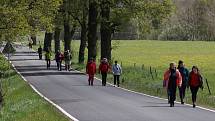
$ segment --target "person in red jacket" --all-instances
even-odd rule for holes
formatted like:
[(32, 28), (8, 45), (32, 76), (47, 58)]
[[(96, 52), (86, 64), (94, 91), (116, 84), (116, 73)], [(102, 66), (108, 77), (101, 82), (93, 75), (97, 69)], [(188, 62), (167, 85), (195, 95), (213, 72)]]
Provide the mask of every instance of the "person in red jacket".
[(105, 58), (103, 58), (99, 67), (99, 73), (101, 73), (102, 77), (102, 86), (106, 86), (107, 73), (108, 73), (110, 67), (107, 59)]
[(86, 73), (88, 74), (89, 78), (89, 80), (88, 78), (89, 85), (93, 86), (94, 78), (94, 76), (96, 72), (96, 64), (93, 58), (91, 58), (87, 64), (86, 69)]
[(203, 83), (201, 73), (200, 75), (199, 70), (197, 66), (193, 66), (192, 69), (192, 70), (189, 75), (189, 79), (188, 81), (189, 85), (192, 95), (193, 108), (197, 107), (196, 106), (196, 103), (197, 93), (200, 87), (201, 88), (203, 89)]
[(170, 68), (165, 72), (164, 77), (164, 85), (162, 86), (166, 87), (168, 95), (170, 106), (170, 107), (174, 107), (174, 102), (176, 99), (176, 91), (177, 87), (181, 87), (182, 83), (182, 78), (180, 73), (178, 69), (176, 69), (176, 63), (172, 62), (174, 63), (170, 63)]

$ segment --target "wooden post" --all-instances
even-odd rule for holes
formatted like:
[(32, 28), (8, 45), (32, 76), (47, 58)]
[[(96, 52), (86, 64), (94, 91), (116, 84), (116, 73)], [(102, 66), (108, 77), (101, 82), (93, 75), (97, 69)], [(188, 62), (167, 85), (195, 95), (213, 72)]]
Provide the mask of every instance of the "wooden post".
[(144, 63), (142, 66), (142, 70), (144, 70)]
[(152, 71), (152, 67), (150, 65), (150, 73), (153, 80), (154, 80), (153, 74)]
[(158, 77), (157, 70), (155, 68), (155, 73), (156, 77)]

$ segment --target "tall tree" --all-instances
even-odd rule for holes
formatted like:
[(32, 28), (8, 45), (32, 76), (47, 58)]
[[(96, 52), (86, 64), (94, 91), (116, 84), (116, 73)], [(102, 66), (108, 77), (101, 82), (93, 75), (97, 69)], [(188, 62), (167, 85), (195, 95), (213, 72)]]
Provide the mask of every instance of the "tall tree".
[(89, 0), (84, 0), (80, 1), (78, 0), (78, 1), (76, 0), (76, 5), (75, 3), (74, 9), (75, 9), (72, 15), (73, 15), (74, 20), (78, 21), (79, 24), (81, 28), (81, 38), (79, 50), (79, 55), (78, 62), (80, 63), (84, 63), (85, 57), (85, 50), (87, 43), (87, 30), (88, 32), (87, 28), (88, 12), (88, 10)]
[(40, 30), (46, 30), (50, 31), (53, 27), (53, 18), (55, 13), (58, 9), (59, 5), (61, 4), (61, 0), (27, 0), (29, 1), (23, 0), (16, 1), (12, 0), (1, 0), (0, 3), (0, 18), (1, 16), (0, 25), (0, 30), (1, 38), (5, 39), (7, 38), (11, 38), (11, 40), (16, 40), (13, 38), (15, 38), (21, 35), (25, 35), (27, 34), (32, 35), (36, 35), (36, 33)]
[(88, 38), (88, 59), (93, 58), (95, 58), (96, 60), (97, 52), (97, 32), (98, 20), (97, 22), (98, 14), (98, 1), (96, 0), (89, 0), (89, 10), (88, 25), (88, 36), (87, 34)]
[(108, 58), (106, 59), (111, 60), (111, 37), (112, 31), (110, 19), (110, 4), (111, 6), (110, 0), (102, 0), (101, 3), (101, 26), (100, 30), (101, 34), (101, 58)]

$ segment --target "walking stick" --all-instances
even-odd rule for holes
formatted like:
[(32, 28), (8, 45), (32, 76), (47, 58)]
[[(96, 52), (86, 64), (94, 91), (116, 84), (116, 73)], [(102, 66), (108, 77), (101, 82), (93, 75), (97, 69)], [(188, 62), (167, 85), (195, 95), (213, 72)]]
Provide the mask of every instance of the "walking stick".
[(211, 94), (210, 87), (209, 86), (207, 78), (205, 81), (206, 81), (207, 86), (209, 93), (210, 96)]

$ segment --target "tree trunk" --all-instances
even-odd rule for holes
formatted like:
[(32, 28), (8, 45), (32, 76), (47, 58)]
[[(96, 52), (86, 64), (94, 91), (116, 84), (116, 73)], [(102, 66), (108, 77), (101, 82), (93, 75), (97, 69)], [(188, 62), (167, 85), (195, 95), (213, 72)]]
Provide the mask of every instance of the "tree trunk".
[(88, 13), (86, 8), (88, 7), (86, 5), (83, 9), (83, 14), (81, 28), (81, 39), (79, 51), (79, 63), (84, 63), (85, 57), (85, 51), (87, 40), (87, 15)]
[(66, 22), (65, 20), (64, 25), (64, 51), (71, 50), (71, 40), (70, 27), (69, 22)]
[(96, 59), (97, 51), (97, 27), (98, 21), (97, 23), (98, 11), (98, 4), (96, 0), (90, 0), (89, 5), (89, 11), (88, 26), (88, 59), (92, 58)]
[(55, 53), (57, 53), (58, 49), (60, 51), (61, 50), (60, 47), (60, 37), (61, 29), (57, 28), (56, 27), (54, 35), (55, 45)]
[(102, 0), (101, 7), (101, 16), (102, 18), (100, 31), (101, 33), (101, 58), (107, 58), (109, 62), (111, 59), (111, 33), (110, 18), (110, 4), (109, 0)]
[(47, 32), (45, 33), (44, 44), (44, 48), (43, 49), (44, 51), (48, 51), (50, 49), (51, 51), (51, 44), (53, 37), (53, 33), (49, 33)]
[(33, 45), (36, 45), (37, 44), (36, 35), (32, 35), (31, 38), (33, 42)]

